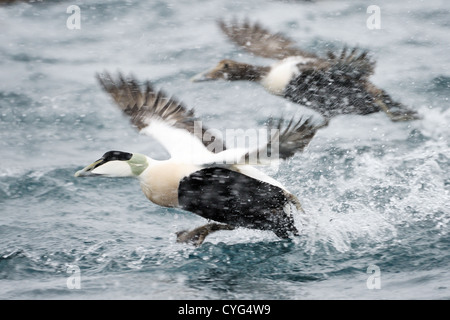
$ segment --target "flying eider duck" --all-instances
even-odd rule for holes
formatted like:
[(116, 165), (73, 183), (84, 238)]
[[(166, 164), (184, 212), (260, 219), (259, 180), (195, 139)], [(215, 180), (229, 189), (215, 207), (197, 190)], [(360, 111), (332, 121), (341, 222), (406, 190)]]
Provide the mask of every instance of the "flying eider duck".
[(392, 121), (405, 121), (419, 118), (416, 112), (395, 101), (383, 90), (377, 87), (369, 81), (369, 76), (373, 74), (375, 64), (368, 56), (367, 51), (360, 52), (357, 48), (350, 50), (345, 48), (338, 54), (329, 51), (327, 58), (323, 58), (295, 47), (293, 41), (279, 33), (272, 34), (257, 23), (251, 24), (246, 21), (242, 23), (234, 21), (230, 23), (219, 21), (220, 28), (230, 40), (253, 55), (280, 60), (270, 66), (257, 66), (226, 59), (219, 62), (217, 66), (193, 77), (194, 82), (222, 79), (231, 81), (238, 80), (246, 80), (261, 83), (269, 92), (310, 108), (318, 112), (327, 120), (341, 114), (349, 114), (364, 115), (384, 111)]
[(156, 160), (142, 154), (118, 151), (108, 151), (98, 160), (75, 173), (75, 177), (96, 176), (119, 177), (134, 177), (139, 180), (142, 191), (149, 200), (160, 206), (177, 208), (192, 212), (213, 222), (190, 231), (177, 232), (177, 242), (189, 242), (199, 246), (208, 234), (220, 230), (232, 230), (238, 227), (273, 231), (280, 239), (299, 234), (293, 219), (294, 212), (303, 212), (298, 198), (279, 182), (254, 167), (253, 164), (268, 164), (276, 158), (260, 156), (278, 150), (278, 159), (288, 159), (306, 147), (314, 136), (318, 126), (313, 125), (309, 119), (295, 121), (273, 120), (267, 122), (271, 138), (255, 149), (227, 149), (221, 139), (207, 134), (208, 130), (202, 126), (198, 129), (198, 121), (192, 109), (188, 109), (181, 103), (154, 88), (148, 80), (142, 88), (133, 76), (125, 78), (121, 75), (114, 79), (107, 72), (97, 77), (104, 90), (110, 94), (123, 113), (129, 117), (133, 126), (141, 133), (155, 138), (170, 153), (170, 160)]

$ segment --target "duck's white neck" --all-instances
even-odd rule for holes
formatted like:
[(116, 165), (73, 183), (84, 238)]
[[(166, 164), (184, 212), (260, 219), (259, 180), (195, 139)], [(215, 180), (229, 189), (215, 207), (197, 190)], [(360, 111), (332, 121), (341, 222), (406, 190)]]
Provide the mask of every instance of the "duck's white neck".
[(300, 73), (298, 65), (300, 64), (304, 64), (315, 59), (310, 58), (306, 58), (299, 56), (292, 56), (284, 59), (274, 64), (271, 68), (268, 74), (259, 81), (270, 93), (277, 95), (283, 95), (286, 87), (292, 79)]
[(178, 185), (183, 178), (200, 169), (200, 167), (189, 163), (182, 163), (171, 160), (158, 161), (156, 160), (151, 160), (147, 169), (138, 176), (142, 190), (148, 199), (161, 206), (170, 207), (178, 207)]

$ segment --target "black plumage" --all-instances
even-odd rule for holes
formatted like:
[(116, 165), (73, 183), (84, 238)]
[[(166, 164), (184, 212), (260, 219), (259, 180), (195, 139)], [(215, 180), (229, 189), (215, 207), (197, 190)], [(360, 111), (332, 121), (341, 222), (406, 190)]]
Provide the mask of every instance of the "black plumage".
[(210, 220), (227, 224), (231, 226), (273, 231), (276, 235), (282, 238), (287, 238), (290, 232), (298, 234), (292, 215), (284, 211), (285, 206), (290, 204), (284, 191), (278, 187), (250, 177), (238, 172), (218, 167), (201, 169), (195, 172), (181, 180), (178, 191), (178, 199), (181, 208), (194, 213)]

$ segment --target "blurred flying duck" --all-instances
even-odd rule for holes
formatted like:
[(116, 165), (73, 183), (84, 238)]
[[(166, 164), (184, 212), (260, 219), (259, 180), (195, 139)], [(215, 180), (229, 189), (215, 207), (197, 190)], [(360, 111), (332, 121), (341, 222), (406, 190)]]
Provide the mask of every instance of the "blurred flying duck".
[[(121, 74), (115, 79), (106, 73), (97, 77), (104, 90), (110, 94), (119, 107), (131, 120), (132, 125), (136, 127), (140, 133), (151, 136), (164, 146), (170, 154), (170, 159), (161, 161), (152, 159), (142, 154), (117, 151), (108, 151), (98, 160), (75, 173), (76, 177), (93, 176), (124, 177), (134, 177), (138, 179), (142, 190), (147, 198), (159, 206), (179, 208), (192, 212), (214, 222), (190, 231), (177, 232), (177, 242), (189, 242), (200, 245), (208, 234), (220, 230), (231, 230), (237, 227), (241, 227), (273, 231), (279, 238), (287, 238), (298, 233), (293, 217), (294, 212), (303, 212), (299, 200), (279, 182), (257, 169), (253, 165), (268, 164), (279, 159), (287, 159), (305, 148), (314, 136), (318, 126), (314, 126), (309, 119), (296, 121), (272, 120), (268, 122), (269, 134), (266, 141), (253, 149), (245, 148), (226, 149), (220, 137), (212, 137), (194, 116), (194, 112), (161, 91), (156, 91), (149, 81), (142, 88), (134, 77), (124, 78)], [(278, 156), (270, 157), (266, 156), (271, 152)]]
[(246, 21), (242, 23), (235, 21), (228, 23), (219, 20), (220, 28), (230, 40), (253, 55), (280, 60), (270, 66), (259, 66), (228, 60), (222, 60), (213, 69), (200, 73), (191, 79), (195, 82), (222, 79), (231, 81), (238, 80), (245, 80), (257, 82), (263, 85), (266, 90), (273, 94), (282, 96), (291, 101), (313, 109), (328, 119), (340, 114), (353, 114), (364, 115), (384, 111), (392, 121), (404, 121), (418, 119), (416, 112), (395, 101), (383, 90), (377, 87), (369, 81), (369, 76), (373, 74), (375, 64), (367, 55), (367, 51), (361, 52), (356, 48), (349, 50), (345, 48), (337, 55), (329, 51), (327, 58), (323, 58), (295, 47), (292, 41), (279, 33), (272, 34), (257, 23), (251, 24)]

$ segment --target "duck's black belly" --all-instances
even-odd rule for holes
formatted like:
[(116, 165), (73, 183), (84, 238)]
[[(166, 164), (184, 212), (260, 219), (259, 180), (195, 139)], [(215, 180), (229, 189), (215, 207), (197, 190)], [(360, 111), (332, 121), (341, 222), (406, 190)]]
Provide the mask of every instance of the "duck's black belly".
[(183, 209), (195, 213), (207, 219), (228, 224), (232, 226), (274, 231), (280, 237), (288, 237), (288, 232), (297, 233), (292, 217), (284, 212), (283, 208), (288, 201), (282, 189), (272, 185), (247, 176), (241, 173), (222, 168), (206, 168), (195, 172), (181, 180), (178, 193), (179, 206)]
[(331, 118), (340, 114), (354, 114), (363, 115), (381, 111), (381, 109), (376, 103), (376, 97), (366, 90), (364, 80), (352, 79), (323, 71), (312, 70), (308, 70), (291, 80), (285, 90), (284, 97), (294, 102), (298, 103), (317, 111), (327, 118)]

